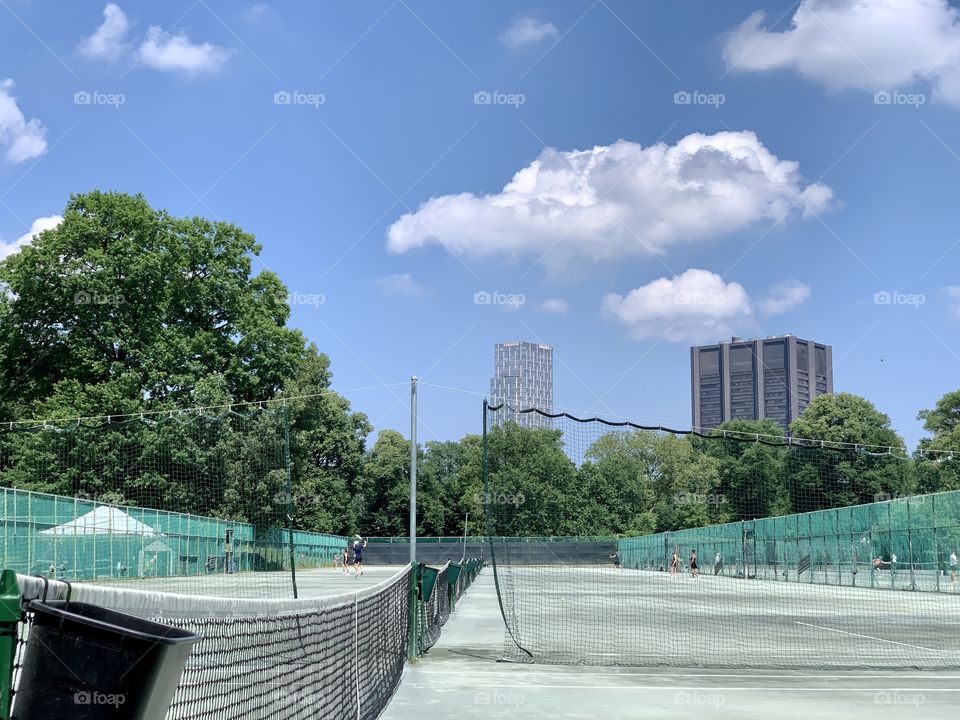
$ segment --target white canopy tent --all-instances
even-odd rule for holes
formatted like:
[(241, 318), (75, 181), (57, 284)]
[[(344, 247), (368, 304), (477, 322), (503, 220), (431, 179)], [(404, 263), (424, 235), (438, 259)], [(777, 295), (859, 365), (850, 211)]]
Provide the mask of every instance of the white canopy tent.
[[(39, 534), (43, 535), (77, 539), (108, 535), (133, 536), (140, 538), (139, 547), (136, 558), (137, 562), (136, 574), (142, 577), (149, 575), (168, 574), (173, 562), (173, 549), (160, 540), (165, 535), (145, 523), (133, 517), (117, 506), (101, 505), (91, 511), (68, 522), (43, 530)], [(111, 541), (110, 565), (109, 574), (119, 576), (125, 574), (122, 560), (119, 568), (114, 567), (113, 544)], [(96, 550), (94, 546), (94, 565), (96, 565)]]
[(159, 537), (163, 535), (141, 521), (132, 517), (118, 507), (102, 505), (89, 512), (69, 522), (41, 531), (41, 535), (89, 535), (110, 534), (133, 535), (148, 537)]

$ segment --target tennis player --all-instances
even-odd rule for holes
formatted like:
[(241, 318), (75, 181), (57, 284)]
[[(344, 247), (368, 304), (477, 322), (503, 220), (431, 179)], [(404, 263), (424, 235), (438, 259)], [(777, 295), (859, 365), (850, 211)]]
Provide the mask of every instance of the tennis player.
[(355, 570), (355, 576), (358, 577), (363, 574), (362, 561), (362, 553), (367, 544), (367, 542), (360, 535), (356, 535), (353, 545), (354, 562)]
[(955, 584), (957, 579), (957, 573), (958, 563), (958, 557), (956, 549), (949, 555), (950, 573), (950, 581), (951, 585)]
[(622, 571), (623, 569), (621, 565), (621, 561), (620, 557), (619, 550), (615, 548), (613, 554), (609, 556), (613, 561), (615, 568)]
[(677, 575), (678, 570), (679, 566), (679, 555), (677, 550), (675, 546), (672, 556), (670, 566), (670, 575), (673, 576)]
[(344, 575), (349, 575), (349, 560), (348, 549), (345, 545), (342, 550), (342, 559), (341, 561), (342, 571)]
[(698, 572), (697, 555), (695, 549), (691, 549), (690, 562), (690, 567), (691, 575), (692, 579), (696, 580), (698, 576)]

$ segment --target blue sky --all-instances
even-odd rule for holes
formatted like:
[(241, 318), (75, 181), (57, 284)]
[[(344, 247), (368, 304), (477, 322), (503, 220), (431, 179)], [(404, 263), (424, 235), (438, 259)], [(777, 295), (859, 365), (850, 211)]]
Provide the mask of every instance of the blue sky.
[(487, 392), (495, 341), (525, 339), (554, 344), (557, 406), (689, 426), (689, 347), (692, 342), (788, 333), (834, 345), (835, 389), (865, 395), (912, 445), (923, 434), (915, 414), (958, 386), (960, 359), (960, 205), (960, 12), (944, 0), (858, 0), (836, 0), (640, 3), (629, 0), (465, 3), (377, 0), (362, 3), (80, 2), (52, 5), (31, 0), (1, 0), (0, 25), (0, 253), (15, 252), (33, 231), (54, 224), (70, 193), (98, 188), (143, 193), (154, 207), (232, 221), (256, 235), (264, 250), (256, 266), (276, 271), (292, 292), (292, 322), (331, 357), (337, 387), (380, 428), (409, 429), (405, 380), (421, 375), (420, 439), (451, 439), (480, 429), (479, 394)]

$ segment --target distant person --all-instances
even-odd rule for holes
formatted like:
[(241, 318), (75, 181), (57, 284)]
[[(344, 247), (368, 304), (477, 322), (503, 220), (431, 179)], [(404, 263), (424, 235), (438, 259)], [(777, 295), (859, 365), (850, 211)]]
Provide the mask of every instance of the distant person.
[(692, 579), (696, 580), (698, 576), (698, 572), (697, 555), (695, 549), (691, 549), (690, 562), (690, 570)]
[(348, 565), (349, 567), (348, 556), (348, 549), (345, 545), (342, 550), (341, 561), (342, 571), (344, 575), (349, 575)]
[(720, 552), (717, 552), (715, 556), (714, 571), (714, 575), (718, 575), (721, 571), (723, 566)]
[(55, 578), (56, 572), (56, 568), (55, 566), (52, 562), (49, 567), (49, 575), (51, 579)]
[(670, 566), (670, 575), (673, 576), (677, 575), (678, 570), (679, 566), (679, 556), (677, 551), (675, 547), (672, 556)]
[(340, 560), (340, 554), (339, 550), (334, 552), (332, 557), (333, 561), (333, 565), (335, 572), (339, 568)]
[(356, 535), (353, 545), (355, 576), (358, 577), (363, 574), (362, 561), (362, 553), (367, 544), (367, 543), (360, 535)]
[(621, 561), (619, 551), (618, 549), (615, 549), (613, 554), (609, 556), (613, 561), (615, 568), (622, 571), (623, 569), (621, 565)]
[(65, 580), (66, 578), (66, 571), (65, 564), (61, 563), (60, 567), (59, 568), (59, 575), (61, 580)]
[(956, 549), (949, 555), (950, 575), (950, 581), (951, 585), (955, 584), (957, 579), (957, 575), (958, 563), (958, 555)]

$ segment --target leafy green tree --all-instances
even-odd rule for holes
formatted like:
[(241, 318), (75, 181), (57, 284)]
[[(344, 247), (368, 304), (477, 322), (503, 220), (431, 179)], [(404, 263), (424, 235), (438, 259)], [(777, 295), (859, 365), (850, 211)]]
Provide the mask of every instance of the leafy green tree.
[(915, 455), (918, 478), (918, 490), (922, 492), (935, 492), (960, 489), (960, 389), (947, 393), (938, 401), (933, 409), (923, 410), (918, 413), (918, 419), (923, 420), (925, 430), (932, 435), (921, 440)]
[(484, 497), (492, 522), (493, 534), (504, 536), (553, 536), (574, 535), (581, 532), (581, 526), (576, 520), (582, 501), (576, 486), (576, 467), (564, 451), (561, 430), (524, 428), (509, 422), (488, 432), (489, 480), (489, 497)]
[[(816, 397), (790, 426), (792, 436), (803, 440), (824, 441), (827, 445), (822, 448), (813, 443), (799, 444), (793, 447), (787, 459), (787, 476), (790, 480), (791, 503), (794, 511), (799, 512), (873, 502), (878, 499), (913, 493), (916, 483), (912, 465), (902, 459), (906, 454), (905, 443), (891, 427), (889, 416), (878, 411), (867, 399), (852, 394), (840, 393)], [(843, 444), (848, 447), (831, 447), (829, 443)]]
[(106, 385), (107, 392), (135, 400), (145, 409), (194, 405), (197, 385), (204, 378), (221, 376), (235, 402), (265, 399), (278, 392), (306, 351), (303, 335), (285, 326), (289, 313), (284, 286), (272, 272), (251, 275), (252, 258), (261, 251), (253, 236), (230, 224), (198, 218), (177, 218), (151, 208), (143, 197), (97, 191), (71, 197), (58, 228), (42, 232), (32, 243), (0, 263), (0, 281), (8, 291), (0, 295), (0, 315), (4, 320), (0, 353), (0, 394), (20, 410), (56, 394), (61, 383), (75, 382), (84, 389)]
[(382, 430), (365, 458), (360, 486), (362, 507), (360, 534), (367, 536), (402, 536), (408, 534), (410, 453), (410, 442), (395, 430)]
[(656, 434), (646, 431), (636, 431), (628, 433), (614, 432), (603, 434), (586, 450), (584, 463), (579, 469), (578, 492), (581, 499), (581, 510), (578, 515), (581, 525), (580, 533), (586, 535), (639, 535), (652, 533), (658, 522), (653, 510), (654, 496), (652, 476), (656, 463)]
[(299, 529), (329, 532), (345, 535), (352, 534), (358, 527), (362, 508), (359, 497), (366, 439), (372, 428), (365, 414), (352, 411), (348, 400), (330, 390), (332, 379), (328, 358), (310, 345), (308, 354), (300, 361), (295, 377), (285, 384), (283, 395), (294, 398), (287, 403), (290, 426), (290, 445), (294, 516), (294, 526)]
[(789, 498), (784, 481), (784, 460), (787, 449), (776, 440), (782, 436), (782, 428), (772, 419), (759, 420), (736, 420), (725, 422), (713, 430), (710, 438), (697, 438), (693, 441), (696, 447), (719, 460), (720, 482), (718, 488), (719, 493), (729, 504), (733, 520), (746, 520), (790, 513)]
[(702, 526), (727, 521), (731, 515), (727, 502), (719, 493), (720, 479), (720, 460), (700, 452), (689, 438), (673, 435), (663, 435), (656, 439), (654, 450), (657, 460), (653, 475), (653, 485), (656, 496), (654, 508), (658, 522), (658, 530), (671, 530)]

